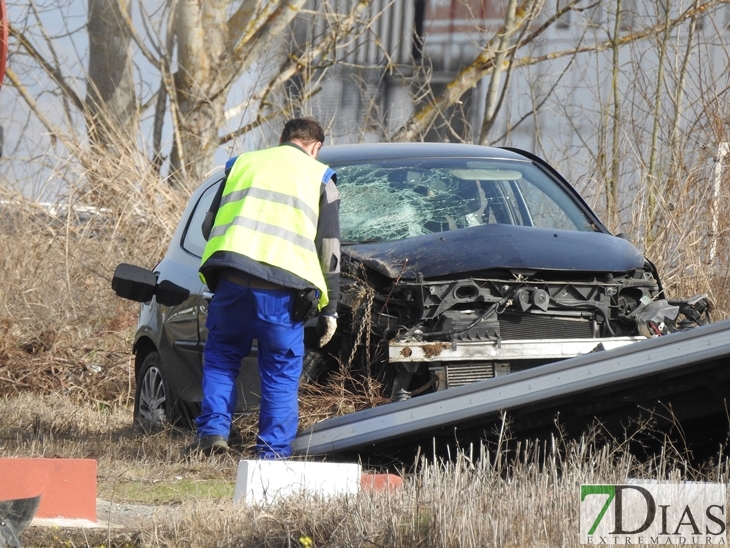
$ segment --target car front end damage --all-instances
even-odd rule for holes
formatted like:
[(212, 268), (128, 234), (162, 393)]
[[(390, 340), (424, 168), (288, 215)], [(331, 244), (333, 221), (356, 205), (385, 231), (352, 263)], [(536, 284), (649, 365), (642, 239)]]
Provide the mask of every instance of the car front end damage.
[[(498, 267), (498, 260), (486, 259), (473, 263), (473, 252), (463, 246), (464, 254), (450, 248), (450, 275), (440, 271), (434, 247), (429, 245), (431, 261), (419, 263), (416, 246), (429, 242), (360, 245), (345, 250), (342, 281), (341, 325), (348, 334), (342, 338), (356, 342), (354, 348), (344, 344), (340, 359), (365, 376), (374, 376), (386, 384), (387, 396), (396, 400), (427, 392), (441, 390), (524, 369), (702, 325), (710, 321), (711, 301), (703, 295), (687, 300), (666, 299), (652, 263), (643, 259), (627, 271), (596, 271), (528, 268), (524, 263), (513, 269)], [(469, 257), (469, 271), (464, 272), (464, 259)], [(405, 253), (396, 246), (408, 246), (412, 253)]]

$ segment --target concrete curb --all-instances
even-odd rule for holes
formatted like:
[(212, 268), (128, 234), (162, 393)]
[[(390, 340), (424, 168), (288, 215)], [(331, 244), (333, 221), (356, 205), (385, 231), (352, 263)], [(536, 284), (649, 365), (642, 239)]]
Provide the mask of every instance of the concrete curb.
[(58, 518), (85, 520), (95, 523), (97, 518), (96, 507), (97, 485), (96, 481), (97, 467), (96, 460), (91, 459), (41, 458), (0, 458), (0, 500), (11, 500), (42, 495), (35, 515), (35, 519)]

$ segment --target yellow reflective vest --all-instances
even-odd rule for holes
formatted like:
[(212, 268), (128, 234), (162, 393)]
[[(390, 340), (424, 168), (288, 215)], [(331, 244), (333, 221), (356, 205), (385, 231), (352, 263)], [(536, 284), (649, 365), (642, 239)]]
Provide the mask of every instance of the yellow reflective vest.
[(235, 252), (256, 261), (277, 267), (293, 273), (310, 283), (320, 291), (319, 310), (328, 304), (327, 288), (315, 243), (318, 222), (320, 198), (324, 176), (331, 172), (327, 166), (293, 146), (279, 146), (272, 148), (240, 155), (230, 170), (211, 232), (202, 257), (203, 264), (217, 251)]

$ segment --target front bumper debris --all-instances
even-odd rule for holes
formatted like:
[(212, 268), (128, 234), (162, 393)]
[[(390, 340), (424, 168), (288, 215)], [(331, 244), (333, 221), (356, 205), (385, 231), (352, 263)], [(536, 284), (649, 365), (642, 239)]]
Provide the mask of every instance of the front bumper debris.
[(534, 340), (519, 340), (472, 342), (455, 342), (390, 341), (389, 346), (389, 362), (394, 363), (417, 363), (467, 361), (483, 362), (487, 360), (509, 361), (507, 360), (556, 360), (565, 359), (597, 351), (615, 348), (647, 339), (641, 336), (593, 338), (588, 339)]

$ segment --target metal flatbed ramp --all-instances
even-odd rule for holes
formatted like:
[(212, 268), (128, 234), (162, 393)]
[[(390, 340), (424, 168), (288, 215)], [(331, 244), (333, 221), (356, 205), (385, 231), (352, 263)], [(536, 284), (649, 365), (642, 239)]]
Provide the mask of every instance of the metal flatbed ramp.
[(725, 441), (730, 413), (725, 399), (730, 399), (730, 320), (687, 331), (590, 354), (378, 407), (323, 421), (301, 432), (293, 442), (294, 452), (301, 455), (411, 453), (419, 446), (427, 449), (438, 441), (461, 444), (485, 438), (500, 424), (503, 411), (511, 418), (510, 431), (517, 437), (532, 436), (554, 429), (557, 420), (564, 432), (578, 434), (597, 418), (608, 428), (625, 426), (628, 419), (654, 411), (659, 420), (654, 423), (691, 444), (693, 439), (716, 448)]

